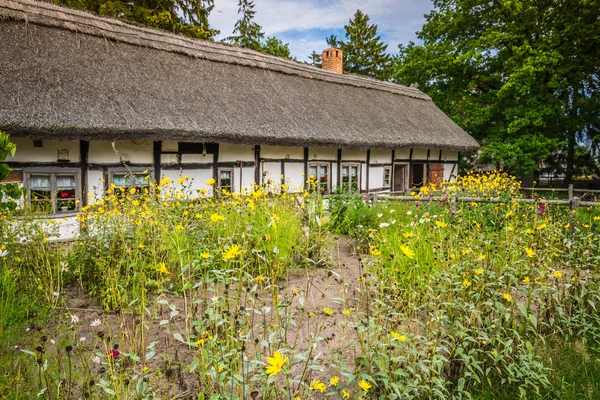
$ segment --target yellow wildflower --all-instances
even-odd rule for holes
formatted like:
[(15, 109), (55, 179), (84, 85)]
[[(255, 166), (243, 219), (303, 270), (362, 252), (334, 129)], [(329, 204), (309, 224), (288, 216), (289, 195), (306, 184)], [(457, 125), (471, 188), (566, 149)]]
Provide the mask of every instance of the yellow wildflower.
[(369, 250), (370, 254), (374, 256), (378, 256), (380, 255), (380, 251), (374, 246), (370, 246)]
[(506, 301), (510, 303), (512, 301), (512, 297), (509, 293), (505, 293), (503, 296)]
[(342, 314), (346, 315), (350, 315), (351, 313), (352, 312), (348, 309), (344, 309), (343, 311), (342, 309)]
[(407, 257), (411, 259), (413, 259), (415, 255), (415, 252), (411, 250), (408, 246), (405, 245), (401, 245), (400, 248), (403, 254)]
[(534, 257), (535, 255), (535, 253), (533, 249), (528, 247), (528, 248), (525, 249), (525, 251), (528, 257)]
[(313, 380), (309, 388), (310, 391), (314, 390), (318, 390), (322, 393), (324, 393), (326, 390), (326, 385), (322, 382), (319, 380)]
[(270, 376), (275, 376), (280, 372), (287, 361), (287, 358), (283, 357), (279, 351), (275, 351), (273, 357), (268, 357), (268, 364), (269, 364), (266, 368), (266, 373)]
[(211, 186), (215, 184), (216, 182), (217, 181), (213, 178), (208, 179), (205, 183), (206, 185)]
[(414, 236), (415, 235), (411, 232), (407, 232), (403, 233), (403, 235), (405, 238), (409, 238)]
[(159, 266), (158, 272), (165, 275), (169, 275), (170, 273), (166, 267), (165, 263), (160, 263)]
[(482, 275), (484, 273), (484, 269), (483, 268), (479, 268), (474, 271), (476, 275)]
[(350, 397), (350, 393), (344, 390), (342, 390), (342, 398), (345, 399), (349, 399)]
[(366, 380), (361, 380), (358, 384), (361, 389), (366, 392), (368, 392), (372, 387), (371, 383), (370, 385)]
[(334, 376), (328, 380), (331, 386), (337, 387), (337, 386), (339, 382), (339, 378), (338, 376)]
[(537, 227), (537, 230), (541, 230), (547, 227), (547, 224), (545, 223), (541, 224)]
[(202, 259), (208, 259), (210, 257), (210, 253), (208, 252), (201, 252), (200, 255)]
[(527, 276), (523, 278), (522, 282), (526, 284), (529, 284), (530, 282), (530, 278)]
[(467, 287), (471, 286), (472, 282), (465, 278), (463, 281), (462, 285), (463, 287)]
[(334, 314), (334, 313), (330, 308), (326, 307), (324, 307), (323, 310), (324, 311), (326, 315), (330, 316)]
[(237, 244), (231, 244), (227, 249), (223, 251), (222, 255), (224, 260), (229, 260), (234, 259), (243, 252)]
[(560, 271), (554, 271), (553, 274), (554, 277), (557, 278), (561, 278), (562, 276), (562, 272)]
[(440, 228), (445, 228), (449, 225), (448, 224), (441, 221), (437, 221), (436, 219), (435, 224)]
[(212, 222), (214, 222), (225, 221), (225, 217), (222, 216), (218, 214), (214, 213), (215, 214), (212, 214), (210, 218)]
[(404, 335), (398, 334), (400, 333), (396, 331), (392, 331), (391, 334), (392, 337), (397, 340), (401, 342), (402, 342), (406, 341), (407, 337)]

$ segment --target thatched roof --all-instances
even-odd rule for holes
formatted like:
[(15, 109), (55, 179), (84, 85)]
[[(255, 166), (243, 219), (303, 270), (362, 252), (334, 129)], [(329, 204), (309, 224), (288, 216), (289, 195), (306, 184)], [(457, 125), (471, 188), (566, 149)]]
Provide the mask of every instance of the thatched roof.
[(41, 139), (71, 139), (94, 140), (145, 139), (306, 146), (326, 146), (352, 148), (383, 148), (424, 147), (474, 151), (478, 144), (436, 107), (428, 96), (416, 89), (351, 75), (339, 75), (304, 64), (222, 44), (188, 39), (177, 35), (50, 4), (26, 0), (0, 0), (0, 129), (17, 136)]

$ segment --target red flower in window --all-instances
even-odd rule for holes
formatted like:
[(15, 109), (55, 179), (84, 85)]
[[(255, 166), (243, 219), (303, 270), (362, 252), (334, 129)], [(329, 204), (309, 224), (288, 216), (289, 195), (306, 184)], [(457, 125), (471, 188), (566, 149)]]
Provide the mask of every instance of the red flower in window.
[(62, 198), (66, 198), (70, 197), (68, 192), (64, 191), (63, 192), (62, 191), (60, 195), (61, 197)]

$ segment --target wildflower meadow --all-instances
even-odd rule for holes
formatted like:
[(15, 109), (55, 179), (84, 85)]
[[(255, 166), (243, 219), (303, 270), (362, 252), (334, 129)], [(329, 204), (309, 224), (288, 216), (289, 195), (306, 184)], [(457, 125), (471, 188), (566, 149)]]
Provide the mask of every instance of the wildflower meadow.
[[(102, 200), (83, 207), (77, 217), (82, 230), (74, 243), (52, 240), (61, 221), (50, 223), (31, 214), (3, 209), (0, 265), (0, 399), (463, 399), (595, 399), (600, 397), (600, 206), (570, 208), (539, 202), (522, 203), (518, 180), (497, 172), (467, 175), (454, 182), (413, 190), (411, 202), (384, 198), (373, 203), (359, 196), (340, 193), (324, 197), (310, 177), (306, 191), (284, 184), (265, 184), (240, 194), (223, 191), (210, 179), (198, 193), (192, 193), (189, 177), (158, 182), (141, 191), (110, 187)], [(501, 200), (494, 202), (456, 201), (456, 193)]]

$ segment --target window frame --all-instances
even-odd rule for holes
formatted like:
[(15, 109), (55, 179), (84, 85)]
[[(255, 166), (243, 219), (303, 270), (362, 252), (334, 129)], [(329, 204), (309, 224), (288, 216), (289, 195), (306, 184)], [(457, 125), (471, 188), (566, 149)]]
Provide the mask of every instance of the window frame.
[[(135, 176), (147, 176), (151, 177), (145, 181), (147, 181), (145, 185), (141, 186), (141, 188), (146, 188), (150, 189), (152, 180), (153, 172), (154, 174), (153, 168), (149, 167), (130, 167), (129, 169), (125, 168), (117, 168), (109, 169), (105, 187), (105, 192), (110, 188), (113, 183), (114, 175), (124, 175), (128, 176), (129, 182), (128, 186), (119, 186), (115, 185), (117, 188), (124, 187), (126, 191), (135, 186)], [(147, 170), (148, 172), (145, 174), (142, 173)]]
[[(307, 180), (309, 179), (311, 174), (310, 171), (311, 167), (316, 167), (317, 171), (317, 176), (315, 176), (318, 182), (319, 187), (322, 194), (326, 194), (330, 193), (331, 187), (331, 163), (327, 162), (309, 162), (307, 166), (308, 174)], [(321, 167), (327, 167), (326, 186), (325, 190), (322, 189), (320, 170)]]
[[(48, 213), (57, 215), (78, 212), (81, 207), (82, 196), (81, 179), (81, 170), (72, 168), (59, 168), (55, 169), (51, 168), (27, 168), (23, 170), (23, 185), (26, 192), (26, 204), (32, 210), (32, 203), (38, 202), (32, 199), (31, 176), (48, 176), (50, 180), (50, 188), (49, 186), (50, 197), (49, 201), (52, 206)], [(57, 194), (58, 189), (57, 184), (57, 176), (74, 176), (74, 188), (62, 190), (74, 190), (74, 197), (67, 200), (60, 200)], [(72, 210), (62, 211), (59, 207), (59, 201), (74, 201), (74, 207)]]
[[(341, 171), (340, 172), (340, 178), (341, 182), (338, 184), (341, 189), (349, 194), (361, 193), (361, 172), (362, 165), (358, 162), (343, 162), (340, 166)], [(356, 189), (355, 192), (352, 188), (351, 176), (350, 172), (352, 167), (356, 167), (357, 172), (356, 179)], [(343, 171), (346, 166), (349, 172), (348, 179), (349, 180), (347, 189), (344, 188), (345, 183), (344, 182), (344, 178)]]
[[(233, 193), (234, 187), (234, 168), (232, 167), (220, 167), (218, 168), (217, 169), (217, 186), (221, 191), (224, 189), (228, 190), (231, 193)], [(230, 172), (230, 185), (228, 186), (222, 186), (221, 181), (221, 172), (224, 172), (222, 171), (226, 171)]]
[[(385, 188), (390, 188), (392, 185), (392, 168), (391, 166), (387, 166), (383, 168), (383, 183), (382, 187)], [(388, 174), (388, 180), (386, 184), (386, 181), (386, 170)]]

